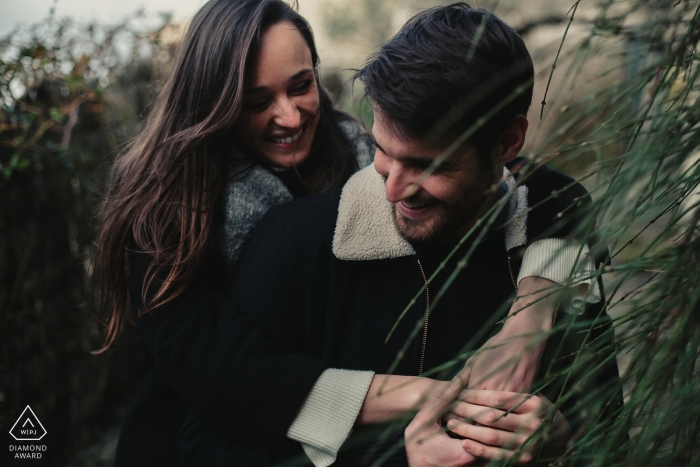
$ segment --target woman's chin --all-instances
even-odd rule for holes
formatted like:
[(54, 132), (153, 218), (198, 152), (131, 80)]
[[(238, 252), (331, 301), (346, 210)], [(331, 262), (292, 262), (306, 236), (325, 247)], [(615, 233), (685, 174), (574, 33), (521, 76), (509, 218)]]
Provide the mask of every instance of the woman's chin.
[(285, 150), (277, 149), (273, 151), (266, 151), (263, 155), (273, 166), (281, 168), (290, 168), (302, 164), (308, 157), (309, 153), (308, 149)]

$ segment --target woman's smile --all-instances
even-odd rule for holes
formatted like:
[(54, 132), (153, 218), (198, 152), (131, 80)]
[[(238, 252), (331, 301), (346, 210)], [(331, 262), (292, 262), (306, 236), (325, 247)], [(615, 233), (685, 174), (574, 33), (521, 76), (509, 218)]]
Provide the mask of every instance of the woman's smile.
[(267, 139), (276, 144), (283, 146), (298, 142), (302, 135), (303, 131), (303, 126), (299, 131), (294, 134), (290, 136), (273, 136)]

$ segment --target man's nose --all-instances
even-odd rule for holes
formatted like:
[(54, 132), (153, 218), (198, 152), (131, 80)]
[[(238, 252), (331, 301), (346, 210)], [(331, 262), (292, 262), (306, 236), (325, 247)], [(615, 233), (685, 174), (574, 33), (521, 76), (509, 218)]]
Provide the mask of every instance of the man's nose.
[(276, 104), (275, 109), (276, 112), (274, 120), (275, 124), (281, 127), (295, 129), (300, 127), (300, 113), (294, 100), (287, 97), (283, 98), (280, 98)]
[(406, 170), (400, 162), (393, 160), (377, 151), (375, 158), (375, 168), (379, 174), (385, 178), (385, 183), (386, 199), (392, 203), (397, 203), (417, 193), (420, 188), (415, 177), (410, 170)]

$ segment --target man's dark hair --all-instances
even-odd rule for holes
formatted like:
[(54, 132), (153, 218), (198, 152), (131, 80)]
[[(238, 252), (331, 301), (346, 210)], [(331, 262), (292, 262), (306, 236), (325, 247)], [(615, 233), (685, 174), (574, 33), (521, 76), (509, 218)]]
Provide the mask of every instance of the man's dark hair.
[[(365, 96), (369, 97), (400, 134), (430, 143), (446, 142), (462, 134), (474, 124), (481, 125), (470, 139), (483, 152), (489, 150), (495, 137), (519, 114), (526, 114), (531, 103), (534, 72), (532, 60), (522, 39), (514, 30), (493, 14), (484, 9), (472, 9), (468, 4), (461, 2), (423, 11), (408, 21), (398, 33), (381, 47), (355, 75), (364, 85)], [(489, 111), (496, 111), (489, 119)], [(482, 117), (489, 120), (479, 122)]]

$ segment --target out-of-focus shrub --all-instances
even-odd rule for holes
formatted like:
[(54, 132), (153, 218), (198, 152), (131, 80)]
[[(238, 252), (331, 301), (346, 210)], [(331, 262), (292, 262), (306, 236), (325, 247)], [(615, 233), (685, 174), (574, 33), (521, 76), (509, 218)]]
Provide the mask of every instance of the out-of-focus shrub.
[(172, 50), (161, 39), (174, 28), (162, 17), (155, 33), (144, 34), (131, 27), (134, 18), (114, 27), (51, 20), (16, 31), (0, 41), (0, 310), (0, 428), (10, 444), (9, 430), (26, 405), (30, 405), (48, 432), (42, 443), (48, 446), (41, 465), (64, 465), (78, 447), (98, 435), (122, 416), (140, 379), (141, 347), (127, 332), (117, 350), (97, 357), (89, 353), (100, 341), (91, 286), (90, 255), (95, 232), (96, 211), (109, 169), (109, 162), (132, 133), (145, 111)]

